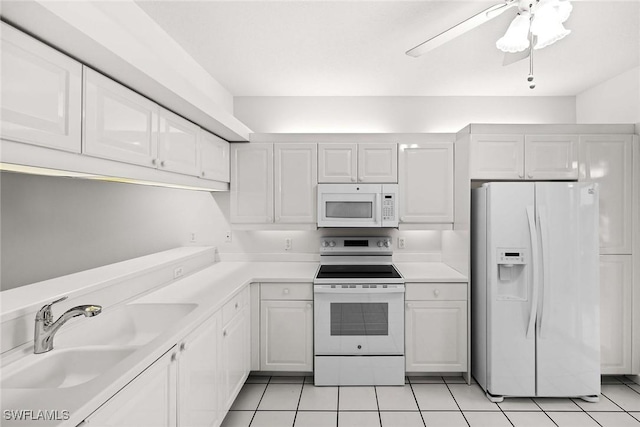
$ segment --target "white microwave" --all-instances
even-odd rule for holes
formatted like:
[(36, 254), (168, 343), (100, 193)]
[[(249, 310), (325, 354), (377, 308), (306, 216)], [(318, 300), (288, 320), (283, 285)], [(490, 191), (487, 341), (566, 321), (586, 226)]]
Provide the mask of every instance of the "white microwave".
[(398, 227), (398, 184), (318, 184), (318, 227)]

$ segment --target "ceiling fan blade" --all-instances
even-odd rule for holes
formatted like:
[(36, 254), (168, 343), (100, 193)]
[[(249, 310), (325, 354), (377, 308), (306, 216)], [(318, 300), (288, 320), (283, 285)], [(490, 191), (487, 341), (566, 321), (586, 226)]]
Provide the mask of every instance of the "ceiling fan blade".
[(406, 51), (406, 54), (413, 57), (418, 57), (473, 29), (482, 24), (498, 16), (512, 7), (518, 4), (518, 0), (506, 0), (505, 3), (495, 5), (465, 20), (424, 42)]
[(507, 66), (520, 61), (529, 57), (530, 53), (530, 49), (526, 49), (523, 51), (514, 53), (506, 52), (503, 58), (503, 66)]

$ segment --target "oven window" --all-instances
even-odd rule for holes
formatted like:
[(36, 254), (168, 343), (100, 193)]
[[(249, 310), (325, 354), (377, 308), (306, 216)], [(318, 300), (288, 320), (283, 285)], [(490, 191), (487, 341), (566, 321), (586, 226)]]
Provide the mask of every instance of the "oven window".
[(357, 202), (335, 202), (327, 201), (325, 207), (325, 216), (328, 218), (372, 218), (373, 207), (373, 203), (369, 201)]
[(330, 307), (331, 323), (331, 336), (356, 336), (379, 335), (388, 335), (388, 303), (331, 303)]

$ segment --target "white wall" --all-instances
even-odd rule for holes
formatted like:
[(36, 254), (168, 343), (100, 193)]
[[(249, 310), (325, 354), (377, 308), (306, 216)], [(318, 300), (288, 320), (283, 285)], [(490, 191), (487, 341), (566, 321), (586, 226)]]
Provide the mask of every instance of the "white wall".
[(354, 132), (371, 133), (457, 132), (469, 123), (575, 123), (575, 97), (530, 97), (238, 97), (234, 98), (234, 115), (256, 133)]
[(214, 232), (218, 227), (212, 214), (218, 207), (210, 193), (67, 178), (58, 178), (2, 172), (0, 179), (1, 257), (1, 290), (7, 289), (188, 244), (191, 232), (196, 232), (197, 244), (213, 244)]
[(640, 67), (636, 67), (576, 95), (576, 115), (577, 123), (635, 123), (640, 122)]

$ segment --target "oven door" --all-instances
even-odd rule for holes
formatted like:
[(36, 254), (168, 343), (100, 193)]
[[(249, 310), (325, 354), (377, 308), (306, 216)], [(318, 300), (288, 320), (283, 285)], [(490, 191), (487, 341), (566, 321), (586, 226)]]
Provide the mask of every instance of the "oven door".
[(382, 223), (381, 192), (381, 185), (377, 184), (318, 184), (318, 227), (381, 227)]
[(314, 285), (314, 343), (316, 355), (404, 355), (404, 286), (384, 288), (380, 284), (375, 288), (363, 287), (369, 285), (351, 285), (347, 289), (338, 284), (334, 289), (329, 285)]

